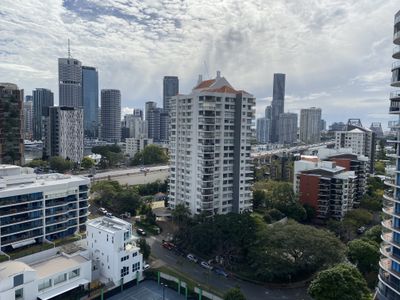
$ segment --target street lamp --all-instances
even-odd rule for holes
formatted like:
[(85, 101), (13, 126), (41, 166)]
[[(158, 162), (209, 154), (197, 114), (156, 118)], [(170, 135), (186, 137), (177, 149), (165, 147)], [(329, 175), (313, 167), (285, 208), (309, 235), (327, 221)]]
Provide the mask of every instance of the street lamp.
[(166, 285), (168, 284), (165, 284), (161, 283), (163, 290), (163, 298), (161, 299), (165, 300), (165, 288), (169, 287)]

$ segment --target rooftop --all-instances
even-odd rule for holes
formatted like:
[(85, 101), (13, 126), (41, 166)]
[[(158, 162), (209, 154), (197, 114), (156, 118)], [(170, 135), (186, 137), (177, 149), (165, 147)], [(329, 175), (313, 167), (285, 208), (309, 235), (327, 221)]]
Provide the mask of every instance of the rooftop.
[(63, 255), (59, 255), (48, 259), (48, 260), (32, 264), (30, 267), (37, 271), (38, 278), (45, 278), (58, 273), (62, 270), (71, 269), (78, 266), (83, 263), (89, 260), (80, 255), (69, 257)]
[(107, 217), (103, 216), (105, 217), (101, 217), (94, 219), (90, 220), (87, 222), (87, 226), (91, 226), (108, 232), (113, 233), (123, 230), (127, 230), (131, 228), (131, 224), (130, 223), (118, 218), (114, 217)]
[(22, 262), (16, 261), (7, 261), (0, 264), (0, 281), (9, 278), (9, 277), (20, 273), (26, 271), (34, 271), (30, 266)]

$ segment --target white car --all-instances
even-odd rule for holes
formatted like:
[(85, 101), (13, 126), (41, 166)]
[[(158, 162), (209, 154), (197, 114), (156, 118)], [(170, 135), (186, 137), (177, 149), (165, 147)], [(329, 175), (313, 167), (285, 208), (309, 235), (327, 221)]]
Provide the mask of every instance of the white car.
[(150, 268), (150, 265), (148, 263), (144, 262), (143, 270), (146, 270)]
[(214, 268), (205, 261), (202, 261), (200, 265), (202, 265), (200, 266), (208, 270), (212, 270)]
[(190, 261), (197, 263), (198, 261), (198, 259), (192, 254), (188, 254), (187, 257)]

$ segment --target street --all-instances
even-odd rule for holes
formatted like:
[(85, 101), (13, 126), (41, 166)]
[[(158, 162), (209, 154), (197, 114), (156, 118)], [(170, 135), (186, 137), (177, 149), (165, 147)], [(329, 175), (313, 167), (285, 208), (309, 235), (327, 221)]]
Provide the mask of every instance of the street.
[(311, 300), (311, 298), (307, 295), (306, 288), (280, 289), (273, 289), (236, 279), (232, 278), (226, 278), (216, 274), (203, 268), (198, 264), (192, 263), (185, 257), (177, 255), (161, 246), (162, 239), (166, 238), (161, 235), (157, 236), (152, 236), (146, 239), (151, 246), (152, 255), (158, 259), (154, 262), (158, 265), (165, 265), (173, 268), (198, 282), (200, 285), (209, 286), (218, 291), (225, 292), (232, 288), (239, 286), (241, 290), (245, 295), (248, 300), (258, 300), (262, 299), (273, 300), (281, 300), (285, 299), (296, 300)]

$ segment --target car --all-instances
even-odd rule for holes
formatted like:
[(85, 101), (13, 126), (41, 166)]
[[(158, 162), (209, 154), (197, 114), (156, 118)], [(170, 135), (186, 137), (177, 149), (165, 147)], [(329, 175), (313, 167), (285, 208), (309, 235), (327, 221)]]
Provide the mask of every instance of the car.
[(144, 262), (143, 269), (144, 270), (146, 270), (150, 268), (150, 265), (148, 263)]
[(212, 270), (214, 268), (209, 264), (207, 263), (209, 262), (203, 261), (200, 263), (201, 267), (202, 267), (208, 270)]
[(166, 241), (163, 241), (162, 244), (163, 247), (169, 250), (172, 250), (174, 248), (174, 244), (170, 242)]
[(105, 213), (106, 217), (112, 218), (111, 217), (113, 216), (112, 213), (107, 212)]
[(98, 211), (104, 214), (108, 213), (107, 212), (107, 210), (105, 208), (101, 207), (100, 207)]
[(136, 231), (138, 235), (145, 236), (147, 235), (145, 231), (143, 229), (139, 228), (138, 227)]
[(194, 255), (189, 253), (186, 257), (191, 261), (197, 263), (198, 261), (197, 257)]
[(362, 226), (357, 229), (358, 234), (362, 234), (366, 231), (366, 227)]
[(226, 277), (228, 277), (228, 275), (223, 269), (219, 268), (215, 268), (214, 271), (216, 274)]

